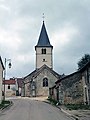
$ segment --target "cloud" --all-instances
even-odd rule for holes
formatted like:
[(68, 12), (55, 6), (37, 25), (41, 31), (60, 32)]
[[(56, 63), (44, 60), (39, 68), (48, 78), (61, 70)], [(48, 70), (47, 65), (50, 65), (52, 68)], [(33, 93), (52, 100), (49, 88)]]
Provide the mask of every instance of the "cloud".
[(53, 51), (54, 65), (54, 69), (60, 73), (65, 73), (67, 74), (77, 70), (77, 63), (80, 58), (86, 53), (90, 53), (90, 46), (89, 48), (90, 42), (90, 32), (89, 34), (90, 28), (90, 14), (89, 16), (90, 10), (90, 1), (88, 0), (58, 0), (60, 1), (52, 0), (47, 1), (49, 0), (44, 1), (38, 0), (22, 0), (24, 1), (18, 0), (0, 0), (0, 54), (4, 60), (5, 56), (7, 58), (11, 58), (12, 60), (12, 66), (11, 70), (7, 70), (7, 76), (18, 76), (25, 76), (25, 75), (30, 73), (34, 68), (35, 70), (35, 51), (34, 47), (37, 43), (39, 35), (41, 30), (42, 22), (42, 14), (45, 13), (45, 23), (50, 41), (51, 43), (54, 47)]
[(2, 4), (1, 6), (0, 4), (0, 9), (7, 11), (10, 11), (10, 8), (9, 7)]
[(15, 34), (14, 33), (10, 31), (6, 32), (5, 30), (0, 29), (0, 34), (1, 32), (0, 39), (0, 43), (4, 49), (5, 47), (7, 51), (8, 48), (8, 50), (11, 49), (12, 51), (15, 50), (13, 51), (17, 50), (21, 42), (20, 38)]
[[(79, 34), (78, 28), (75, 28), (77, 27), (72, 25), (72, 24), (67, 23), (65, 24), (64, 25), (59, 31), (59, 29), (52, 34), (52, 38), (51, 38), (53, 42), (53, 45), (57, 47), (58, 47), (58, 50), (61, 45), (62, 47), (66, 45), (73, 40), (75, 40), (73, 38), (77, 35)], [(58, 44), (57, 45), (57, 43), (58, 43)]]

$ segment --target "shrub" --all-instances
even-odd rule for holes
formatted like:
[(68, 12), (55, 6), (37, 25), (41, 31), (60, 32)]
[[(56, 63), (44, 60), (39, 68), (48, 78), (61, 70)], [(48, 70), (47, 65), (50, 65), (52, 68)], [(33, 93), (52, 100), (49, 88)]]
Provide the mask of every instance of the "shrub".
[(64, 105), (70, 110), (74, 110), (83, 109), (87, 110), (86, 109), (90, 110), (90, 105), (78, 104), (66, 104), (68, 105)]
[(50, 97), (49, 96), (47, 100), (49, 100), (51, 104), (56, 105), (57, 103), (58, 102)]

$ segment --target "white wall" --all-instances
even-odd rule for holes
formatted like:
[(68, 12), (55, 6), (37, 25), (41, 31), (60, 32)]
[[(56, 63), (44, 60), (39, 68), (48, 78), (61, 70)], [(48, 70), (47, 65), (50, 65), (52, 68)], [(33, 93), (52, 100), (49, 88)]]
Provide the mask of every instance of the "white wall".
[(10, 89), (8, 89), (8, 85), (5, 85), (5, 97), (14, 96), (16, 96), (16, 85), (14, 84), (12, 85), (10, 85)]
[(1, 63), (0, 61), (0, 104), (2, 100), (2, 86), (3, 74), (3, 69)]

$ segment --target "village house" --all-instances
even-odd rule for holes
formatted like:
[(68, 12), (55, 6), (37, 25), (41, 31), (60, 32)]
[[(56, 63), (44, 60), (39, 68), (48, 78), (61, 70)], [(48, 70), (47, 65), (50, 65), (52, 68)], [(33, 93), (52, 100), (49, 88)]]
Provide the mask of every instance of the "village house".
[(23, 78), (11, 78), (8, 80), (4, 80), (3, 83), (4, 86), (4, 82), (5, 84), (5, 97), (17, 96), (21, 96), (21, 91)]
[(17, 96), (16, 95), (16, 93), (17, 87), (15, 78), (11, 78), (8, 80), (4, 80), (5, 88), (5, 97)]
[(22, 86), (22, 96), (27, 96), (31, 97), (40, 96), (49, 96), (49, 88), (55, 85), (53, 84), (58, 80), (59, 80), (61, 76), (58, 73), (53, 70), (53, 47), (50, 43), (47, 33), (45, 26), (44, 20), (43, 22), (40, 35), (38, 41), (37, 45), (35, 46), (36, 56), (36, 65), (35, 70), (28, 75), (24, 77), (24, 80)]
[(24, 78), (15, 78), (16, 82), (16, 96), (21, 96), (22, 85), (23, 79)]
[(66, 76), (55, 82), (55, 86), (49, 89), (50, 91), (49, 90), (50, 96), (51, 98), (56, 100), (62, 104), (86, 104), (90, 105), (90, 62), (88, 62), (82, 69), (78, 70), (78, 71)]
[(3, 98), (2, 94), (3, 88), (2, 84), (3, 82), (3, 76), (4, 66), (2, 60), (0, 55), (0, 104)]

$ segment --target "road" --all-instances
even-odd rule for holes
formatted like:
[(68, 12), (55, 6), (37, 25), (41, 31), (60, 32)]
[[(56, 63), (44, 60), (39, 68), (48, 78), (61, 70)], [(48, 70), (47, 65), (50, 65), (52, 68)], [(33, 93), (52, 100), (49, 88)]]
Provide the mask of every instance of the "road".
[(13, 99), (14, 105), (8, 109), (1, 113), (0, 114), (0, 120), (72, 120), (72, 119), (68, 117), (70, 116), (66, 116), (66, 114), (61, 112), (59, 109), (51, 105), (41, 101), (35, 100), (31, 100), (27, 98), (27, 99), (20, 98), (18, 99)]

